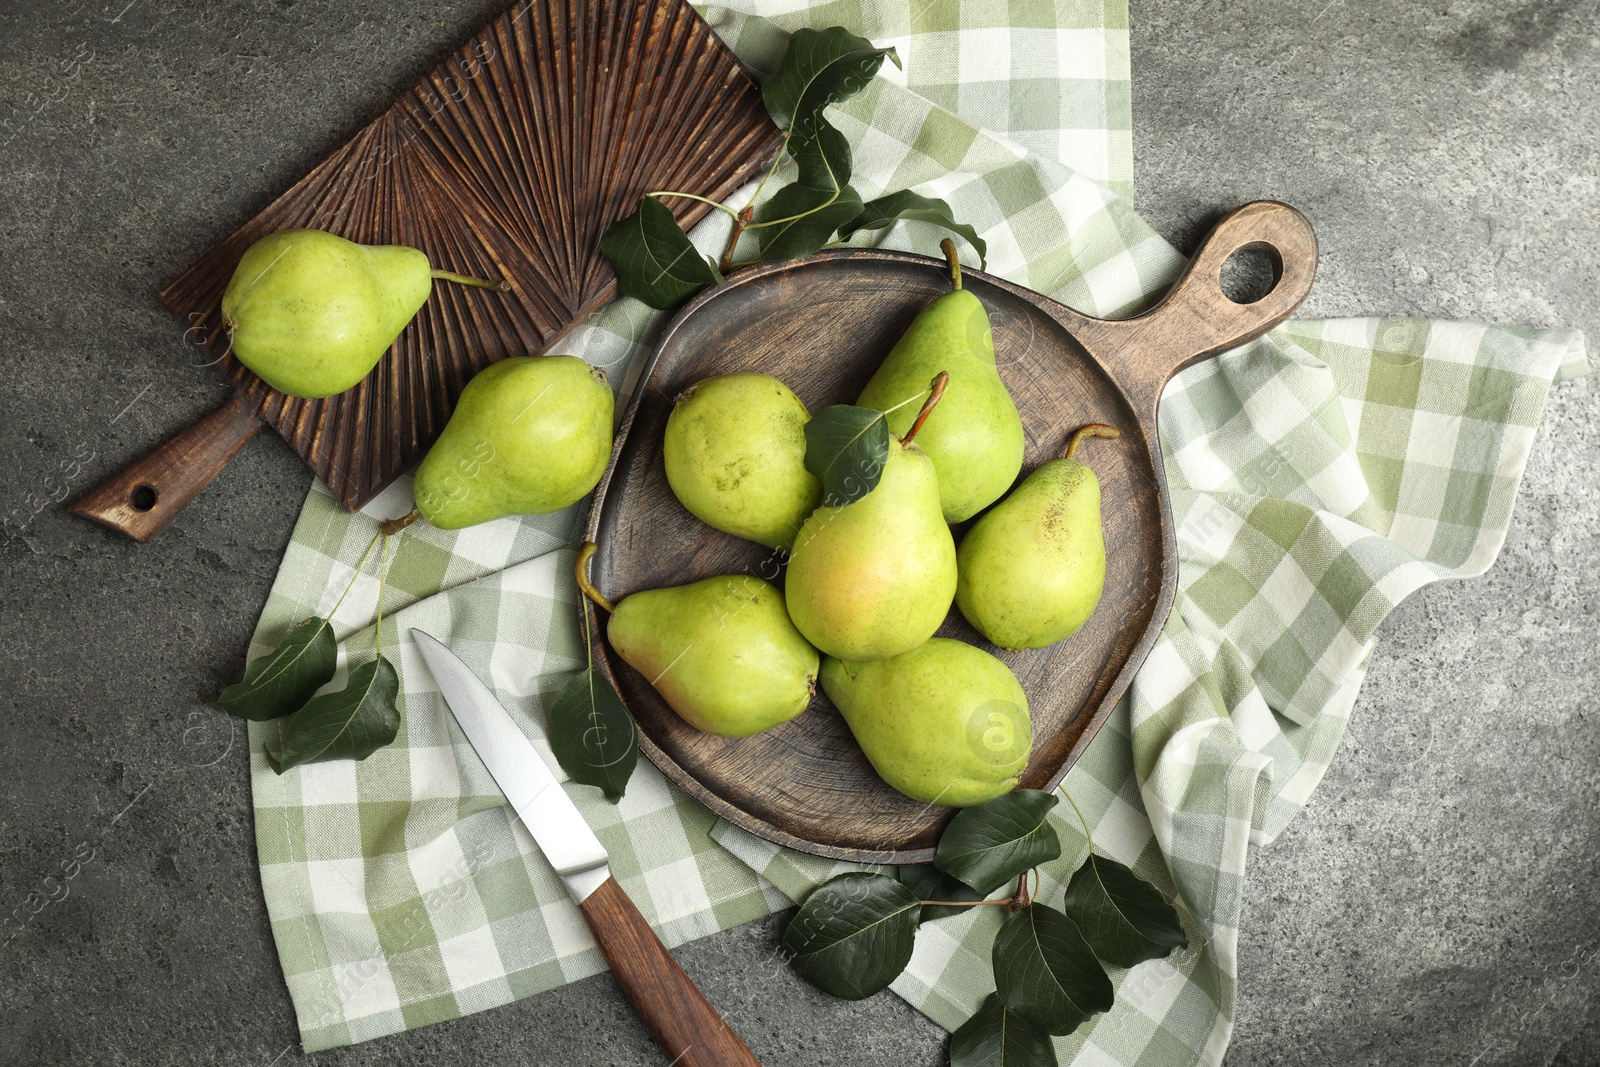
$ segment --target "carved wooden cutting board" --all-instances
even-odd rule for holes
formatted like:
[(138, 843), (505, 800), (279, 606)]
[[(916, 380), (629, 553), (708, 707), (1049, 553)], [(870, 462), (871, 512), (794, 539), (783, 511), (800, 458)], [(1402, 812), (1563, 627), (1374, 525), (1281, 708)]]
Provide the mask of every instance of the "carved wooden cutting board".
[[(599, 250), (600, 236), (646, 191), (671, 188), (724, 199), (768, 163), (782, 141), (749, 74), (685, 0), (523, 0), (485, 27), (302, 180), (193, 265), (161, 293), (164, 303), (220, 358), (228, 347), (219, 300), (243, 251), (260, 236), (283, 228), (318, 227), (362, 243), (406, 244), (423, 249), (437, 267), (512, 282), (513, 293), (497, 294), (442, 284), (367, 379), (345, 394), (321, 400), (297, 399), (274, 391), (230, 356), (217, 363), (237, 389), (225, 405), (76, 502), (70, 510), (145, 541), (160, 533), (265, 423), (277, 429), (348, 508), (357, 509), (419, 458), (444, 426), (458, 393), (477, 370), (501, 357), (547, 351), (578, 321), (615, 295), (616, 279)], [(679, 198), (670, 202), (686, 227), (710, 210), (705, 204)]]

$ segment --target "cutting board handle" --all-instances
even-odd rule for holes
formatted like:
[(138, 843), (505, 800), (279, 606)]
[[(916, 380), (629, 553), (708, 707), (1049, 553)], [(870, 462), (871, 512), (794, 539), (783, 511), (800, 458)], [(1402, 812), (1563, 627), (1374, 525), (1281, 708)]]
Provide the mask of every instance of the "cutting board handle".
[(673, 1067), (760, 1067), (759, 1062), (683, 971), (615, 880), (609, 877), (579, 905), (621, 989), (662, 1049), (670, 1056)]
[[(1122, 384), (1138, 412), (1153, 427), (1160, 392), (1171, 377), (1194, 362), (1250, 341), (1287, 319), (1309, 294), (1316, 270), (1319, 249), (1313, 228), (1297, 209), (1276, 201), (1253, 201), (1229, 213), (1207, 235), (1181, 277), (1157, 306), (1138, 316), (1120, 321), (1091, 318), (1062, 307), (1051, 312)], [(1266, 253), (1273, 265), (1277, 281), (1269, 292), (1252, 303), (1239, 304), (1227, 296), (1221, 286), (1221, 268), (1235, 253), (1252, 249)]]
[(147, 542), (163, 531), (263, 426), (253, 404), (236, 391), (217, 409), (81, 497), (67, 508), (70, 512), (119, 531), (140, 542)]

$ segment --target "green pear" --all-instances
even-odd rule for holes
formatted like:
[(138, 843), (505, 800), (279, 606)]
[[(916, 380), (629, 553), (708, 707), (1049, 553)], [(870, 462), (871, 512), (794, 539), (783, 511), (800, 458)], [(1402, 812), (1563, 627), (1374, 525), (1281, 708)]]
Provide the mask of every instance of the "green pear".
[(1102, 594), (1106, 567), (1099, 482), (1091, 469), (1075, 457), (1081, 441), (1088, 437), (1117, 438), (1117, 429), (1096, 423), (1075, 432), (1064, 457), (1041, 465), (1001, 503), (978, 519), (960, 545), (957, 605), (970, 623), (993, 643), (1008, 650), (1045, 647), (1075, 633), (1090, 618)]
[(960, 807), (982, 803), (1013, 790), (1029, 758), (1033, 743), (1026, 693), (1006, 664), (988, 653), (960, 641), (936, 638), (890, 659), (864, 663), (825, 659), (821, 671), (822, 688), (841, 713), (877, 773), (885, 782), (916, 801)]
[[(879, 484), (864, 496), (844, 505), (823, 505), (808, 518), (797, 537), (787, 570), (786, 587), (790, 616), (806, 639), (828, 655), (849, 660), (884, 659), (926, 642), (948, 614), (957, 582), (955, 543), (940, 511), (939, 486), (933, 463), (914, 442), (917, 426), (904, 438), (892, 438)], [(925, 415), (938, 401), (938, 389), (922, 410)]]
[(666, 425), (663, 450), (667, 481), (684, 507), (711, 527), (775, 548), (789, 548), (805, 518), (821, 503), (821, 483), (804, 466), (806, 446), (804, 427), (811, 417), (801, 400), (782, 382), (764, 374), (738, 373), (705, 379), (679, 395)]
[(232, 351), (238, 360), (278, 391), (302, 398), (328, 397), (345, 391), (363, 380), (427, 300), (435, 277), (505, 292), (507, 286), (432, 269), (426, 254), (407, 246), (365, 246), (319, 230), (282, 230), (260, 238), (244, 254), (221, 300), (223, 319), (230, 332)]
[(895, 433), (906, 434), (916, 412), (907, 402), (927, 390), (927, 382), (940, 370), (950, 375), (946, 396), (921, 433), (917, 442), (932, 460), (938, 477), (942, 514), (948, 523), (962, 522), (1000, 498), (1016, 479), (1024, 460), (1024, 428), (1014, 402), (998, 372), (989, 317), (979, 298), (961, 287), (960, 268), (952, 241), (942, 242), (951, 265), (953, 291), (934, 300), (913, 320), (860, 395), (858, 405), (888, 412), (890, 427)]
[(604, 372), (571, 355), (505, 358), (481, 370), (463, 390), (446, 427), (422, 461), (413, 483), (418, 513), (439, 529), (458, 529), (509, 515), (550, 513), (573, 504), (592, 490), (607, 466), (612, 446), (614, 398)]
[(819, 665), (818, 652), (797, 632), (786, 611), (783, 594), (771, 584), (749, 575), (725, 575), (682, 586), (635, 592), (615, 606), (606, 634), (617, 654), (647, 679), (679, 716), (696, 729), (725, 737), (747, 737), (795, 717), (808, 706), (815, 689)]

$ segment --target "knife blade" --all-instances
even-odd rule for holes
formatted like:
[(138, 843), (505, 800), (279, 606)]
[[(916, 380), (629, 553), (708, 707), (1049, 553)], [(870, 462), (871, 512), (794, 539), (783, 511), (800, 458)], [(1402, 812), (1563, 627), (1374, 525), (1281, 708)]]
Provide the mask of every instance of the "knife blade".
[(610, 874), (607, 852), (536, 749), (492, 691), (447, 646), (422, 630), (411, 630), (417, 649), (462, 731), (577, 903), (583, 902)]
[(490, 688), (443, 643), (424, 631), (412, 628), (411, 635), (450, 712), (579, 907), (621, 989), (675, 1067), (760, 1067), (757, 1060), (683, 971), (611, 875), (608, 854), (541, 756)]

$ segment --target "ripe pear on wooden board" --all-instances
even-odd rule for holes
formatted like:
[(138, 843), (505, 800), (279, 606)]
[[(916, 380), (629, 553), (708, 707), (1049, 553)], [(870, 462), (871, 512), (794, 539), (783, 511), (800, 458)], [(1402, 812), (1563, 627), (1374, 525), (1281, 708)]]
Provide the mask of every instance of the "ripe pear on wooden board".
[(952, 523), (964, 521), (1001, 497), (1014, 482), (1023, 464), (1025, 442), (1023, 425), (1014, 402), (998, 372), (989, 317), (979, 298), (961, 287), (960, 266), (952, 240), (941, 243), (950, 262), (953, 290), (930, 303), (907, 328), (858, 398), (858, 405), (888, 412), (891, 431), (906, 434), (915, 413), (905, 402), (926, 390), (929, 379), (942, 369), (951, 375), (945, 397), (920, 434), (917, 442), (932, 460), (938, 477), (943, 517)]
[(1009, 668), (993, 655), (959, 640), (936, 638), (890, 659), (868, 662), (845, 662), (832, 658), (824, 659), (821, 677), (824, 691), (840, 712), (880, 778), (914, 800), (960, 807), (983, 803), (1014, 789), (1031, 753), (1032, 735), (1026, 693)]
[(789, 548), (807, 516), (819, 505), (823, 491), (817, 478), (805, 468), (805, 426), (811, 417), (804, 404), (783, 382), (762, 373), (736, 373), (702, 380), (677, 397), (664, 434), (663, 455), (667, 479), (677, 498), (691, 513), (714, 528), (775, 548)]
[(571, 355), (504, 358), (480, 371), (462, 392), (446, 426), (421, 463), (414, 482), (416, 513), (440, 529), (458, 529), (509, 515), (548, 513), (571, 505), (593, 490), (606, 467), (612, 447), (614, 398), (604, 372)]
[(792, 625), (779, 589), (750, 575), (724, 575), (682, 586), (635, 592), (614, 606), (606, 634), (615, 652), (650, 682), (677, 714), (697, 730), (729, 738), (744, 737), (787, 721), (806, 709), (815, 690), (820, 656)]
[(323, 231), (303, 229), (278, 231), (256, 241), (245, 252), (221, 300), (222, 318), (230, 333), (232, 354), (276, 390), (300, 398), (322, 398), (343, 392), (363, 380), (427, 300), (435, 278), (508, 292), (509, 286), (433, 269), (425, 252), (406, 246), (364, 246)]
[[(839, 659), (868, 660), (891, 657), (927, 641), (947, 616), (956, 588), (956, 555), (953, 539), (941, 513), (937, 478), (931, 459), (914, 443), (920, 424), (914, 424), (904, 439), (891, 436), (887, 458), (879, 484), (864, 496), (843, 506), (823, 505), (808, 518), (796, 539), (785, 579), (789, 613), (800, 632), (820, 650)], [(924, 417), (940, 401), (937, 388), (922, 409)]]
[(1102, 596), (1106, 566), (1099, 481), (1091, 469), (1075, 457), (1081, 442), (1089, 437), (1116, 439), (1120, 433), (1110, 425), (1090, 424), (1073, 434), (1064, 457), (1039, 466), (1002, 502), (978, 519), (960, 545), (957, 603), (963, 615), (982, 634), (1001, 648), (1012, 650), (1045, 647), (1073, 634), (1088, 620)]

